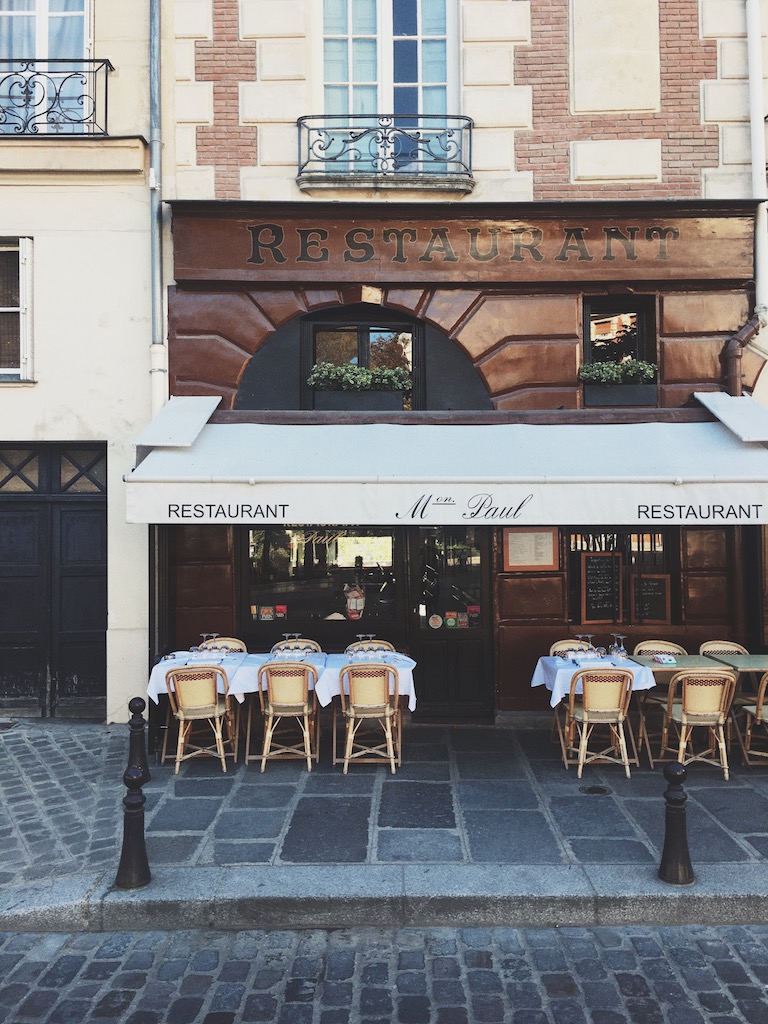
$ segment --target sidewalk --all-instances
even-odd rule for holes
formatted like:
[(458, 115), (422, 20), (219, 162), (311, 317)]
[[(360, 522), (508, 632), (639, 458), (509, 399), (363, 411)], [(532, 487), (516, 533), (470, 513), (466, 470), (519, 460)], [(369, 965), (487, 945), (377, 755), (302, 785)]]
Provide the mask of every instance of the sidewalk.
[(223, 774), (212, 760), (187, 762), (175, 777), (172, 761), (158, 767), (150, 757), (151, 780), (146, 786), (146, 846), (153, 880), (141, 890), (114, 889), (123, 833), (122, 778), (128, 755), (128, 726), (51, 720), (21, 720), (0, 731), (0, 789), (6, 814), (0, 829), (0, 931), (90, 931), (193, 928), (310, 928), (499, 925), (519, 927), (708, 923), (768, 923), (768, 770), (734, 767), (728, 783), (716, 769), (693, 765), (686, 784), (689, 846), (696, 879), (691, 886), (672, 886), (658, 880), (665, 816), (663, 769), (635, 769), (630, 780), (616, 767), (587, 767), (581, 780), (564, 768), (546, 727), (408, 726), (404, 733), (403, 766), (394, 777), (378, 766), (355, 765), (345, 778), (324, 749), (318, 768), (308, 774), (301, 762), (238, 765)]

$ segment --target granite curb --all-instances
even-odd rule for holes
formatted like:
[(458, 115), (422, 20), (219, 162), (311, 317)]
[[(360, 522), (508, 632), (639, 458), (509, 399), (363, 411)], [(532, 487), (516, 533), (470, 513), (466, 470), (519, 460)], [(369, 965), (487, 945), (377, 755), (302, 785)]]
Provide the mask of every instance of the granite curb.
[(403, 927), (582, 927), (644, 925), (768, 924), (768, 866), (736, 864), (703, 865), (690, 886), (673, 886), (660, 881), (652, 869), (620, 866), (549, 866), (543, 874), (541, 867), (499, 865), (466, 866), (438, 865), (288, 866), (209, 867), (155, 870), (148, 886), (133, 890), (116, 889), (113, 872), (75, 874), (0, 890), (0, 932), (93, 932), (192, 929), (327, 929)]

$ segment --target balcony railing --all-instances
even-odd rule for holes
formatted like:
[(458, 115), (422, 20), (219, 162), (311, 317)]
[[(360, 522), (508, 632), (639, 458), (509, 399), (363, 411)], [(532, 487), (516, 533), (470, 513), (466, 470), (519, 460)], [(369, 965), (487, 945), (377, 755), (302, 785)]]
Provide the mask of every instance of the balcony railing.
[(0, 61), (0, 136), (46, 136), (67, 135), (107, 136), (108, 95), (107, 90), (108, 73), (114, 69), (109, 60), (52, 59), (48, 60), (28, 59), (4, 60)]
[(472, 181), (471, 158), (472, 120), (466, 117), (442, 115), (310, 115), (298, 119), (299, 140), (298, 179), (300, 183), (318, 180), (373, 178), (378, 179), (423, 178), (437, 185), (445, 179)]

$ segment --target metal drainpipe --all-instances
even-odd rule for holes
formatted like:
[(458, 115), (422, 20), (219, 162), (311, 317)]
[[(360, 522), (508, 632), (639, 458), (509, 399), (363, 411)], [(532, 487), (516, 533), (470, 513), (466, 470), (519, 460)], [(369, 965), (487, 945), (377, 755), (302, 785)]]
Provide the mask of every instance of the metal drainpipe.
[(741, 369), (743, 348), (752, 341), (756, 350), (768, 358), (768, 344), (760, 342), (759, 333), (768, 323), (768, 210), (766, 180), (765, 120), (763, 94), (762, 36), (760, 0), (746, 0), (746, 16), (749, 81), (749, 99), (752, 195), (758, 201), (755, 216), (754, 257), (755, 285), (755, 308), (752, 317), (727, 342), (723, 354), (726, 371), (726, 389), (732, 395), (741, 396), (743, 375)]
[(164, 334), (164, 314), (162, 268), (162, 171), (160, 68), (161, 36), (161, 0), (150, 0), (149, 49), (150, 156), (149, 177), (150, 203), (150, 259), (151, 321), (152, 341), (150, 353), (151, 406), (153, 417), (167, 401), (167, 350)]
[[(150, 136), (149, 140), (150, 260), (151, 324), (150, 369), (151, 416), (156, 415), (165, 404), (168, 396), (167, 347), (165, 343), (162, 262), (162, 155), (161, 132), (161, 0), (149, 0), (149, 96)], [(149, 525), (150, 591), (149, 627), (150, 631), (150, 656), (153, 663), (159, 655), (165, 632), (163, 611), (167, 594), (167, 578), (163, 571), (166, 537), (162, 528), (156, 525)]]

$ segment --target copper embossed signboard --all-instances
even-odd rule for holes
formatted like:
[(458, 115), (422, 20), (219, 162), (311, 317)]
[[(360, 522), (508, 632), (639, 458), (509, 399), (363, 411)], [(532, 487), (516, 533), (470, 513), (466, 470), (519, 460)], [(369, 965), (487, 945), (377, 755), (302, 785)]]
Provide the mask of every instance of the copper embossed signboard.
[(507, 218), (462, 212), (448, 214), (443, 206), (432, 209), (365, 208), (362, 212), (311, 207), (289, 212), (259, 207), (214, 213), (209, 206), (174, 204), (175, 277), (179, 280), (294, 281), (298, 279), (368, 282), (442, 280), (490, 282), (588, 280), (750, 279), (752, 272), (752, 217), (748, 211), (727, 213), (640, 207), (606, 215), (592, 208), (582, 213), (572, 205), (567, 211), (528, 207), (525, 215)]

